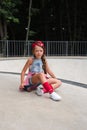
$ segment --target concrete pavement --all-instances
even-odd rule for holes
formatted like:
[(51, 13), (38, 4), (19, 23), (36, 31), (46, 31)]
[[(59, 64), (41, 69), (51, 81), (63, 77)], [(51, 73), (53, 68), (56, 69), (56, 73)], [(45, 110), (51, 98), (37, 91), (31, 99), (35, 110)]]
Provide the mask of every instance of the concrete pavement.
[[(55, 91), (62, 97), (62, 101), (56, 102), (49, 99), (49, 94), (46, 94), (40, 97), (37, 96), (34, 91), (30, 93), (24, 92), (20, 92), (18, 89), (20, 82), (20, 76), (21, 75), (0, 73), (0, 130), (78, 130), (86, 130), (87, 128), (87, 100), (86, 102), (87, 96), (87, 89), (85, 88), (70, 84), (69, 84), (63, 82), (62, 86), (58, 89)], [(48, 58), (48, 61), (55, 74), (56, 74), (58, 78), (74, 81), (79, 82), (85, 84), (87, 84), (87, 68), (86, 70), (87, 63), (87, 59), (85, 58), (82, 59), (78, 58), (76, 59), (72, 58), (56, 58), (54, 59)], [(22, 68), (25, 63), (27, 59), (25, 58), (23, 59), (18, 59), (10, 60), (12, 59), (6, 60), (0, 60), (0, 72), (9, 72), (20, 73), (22, 69)]]

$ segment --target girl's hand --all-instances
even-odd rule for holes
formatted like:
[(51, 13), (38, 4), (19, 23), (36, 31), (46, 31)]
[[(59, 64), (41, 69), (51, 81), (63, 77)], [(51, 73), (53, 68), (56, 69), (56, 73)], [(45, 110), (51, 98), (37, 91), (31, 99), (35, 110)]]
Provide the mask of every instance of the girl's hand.
[(19, 90), (22, 91), (24, 87), (24, 83), (19, 86)]

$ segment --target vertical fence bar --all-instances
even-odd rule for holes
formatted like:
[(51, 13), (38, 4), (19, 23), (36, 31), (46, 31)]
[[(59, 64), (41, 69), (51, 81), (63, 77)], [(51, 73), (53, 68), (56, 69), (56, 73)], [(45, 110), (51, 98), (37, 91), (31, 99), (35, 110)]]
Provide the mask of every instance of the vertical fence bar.
[(66, 54), (64, 55), (68, 56), (68, 40), (66, 43)]
[(28, 41), (27, 48), (28, 46), (27, 51), (28, 54), (27, 54), (29, 57), (29, 47), (30, 43)]
[(10, 56), (9, 55), (8, 52), (9, 54), (8, 49), (8, 39), (6, 43), (7, 45), (6, 49), (7, 47), (7, 56), (6, 57)]

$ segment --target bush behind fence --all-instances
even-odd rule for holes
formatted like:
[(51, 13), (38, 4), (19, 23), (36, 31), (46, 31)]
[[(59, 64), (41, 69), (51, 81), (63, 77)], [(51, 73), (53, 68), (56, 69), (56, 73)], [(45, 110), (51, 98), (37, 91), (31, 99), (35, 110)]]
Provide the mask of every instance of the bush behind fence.
[[(49, 56), (87, 56), (87, 41), (43, 41), (45, 45), (46, 49), (46, 55)], [(35, 42), (33, 41), (26, 41), (28, 42), (19, 40), (18, 41), (10, 40), (0, 40), (0, 57), (15, 57), (26, 56), (30, 56), (32, 55), (32, 51), (31, 46), (32, 42)]]

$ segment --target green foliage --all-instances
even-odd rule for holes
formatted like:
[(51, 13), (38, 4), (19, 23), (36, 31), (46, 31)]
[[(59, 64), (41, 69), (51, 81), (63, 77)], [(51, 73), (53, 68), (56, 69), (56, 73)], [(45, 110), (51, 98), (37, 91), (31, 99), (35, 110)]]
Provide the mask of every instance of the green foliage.
[(34, 8), (32, 8), (31, 11), (31, 16), (34, 15), (34, 16), (40, 13), (40, 9)]
[(35, 36), (33, 35), (37, 34), (37, 32), (30, 30), (29, 36)]
[(18, 23), (19, 22), (18, 18), (15, 17), (15, 15), (18, 11), (18, 8), (17, 10), (16, 5), (20, 3), (21, 2), (19, 2), (12, 0), (2, 0), (1, 4), (0, 5), (0, 18), (3, 18), (4, 21), (4, 18), (7, 22), (14, 21), (12, 22)]

